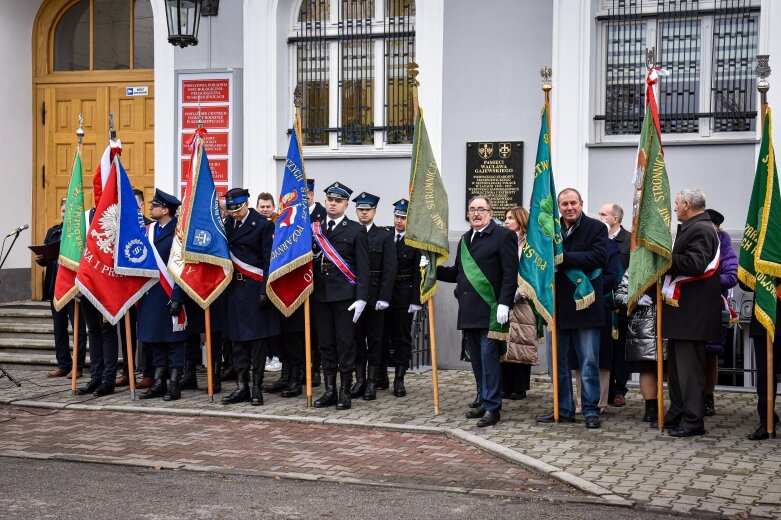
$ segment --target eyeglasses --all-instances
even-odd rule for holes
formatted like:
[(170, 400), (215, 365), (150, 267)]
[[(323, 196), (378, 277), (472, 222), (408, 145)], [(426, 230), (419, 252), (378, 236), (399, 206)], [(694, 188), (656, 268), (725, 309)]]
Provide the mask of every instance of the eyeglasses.
[(157, 202), (151, 201), (149, 204), (150, 208), (160, 207), (164, 207), (162, 206), (164, 205)]
[(489, 211), (490, 211), (490, 209), (484, 208), (468, 208), (468, 213), (471, 214), (477, 214), (481, 215)]

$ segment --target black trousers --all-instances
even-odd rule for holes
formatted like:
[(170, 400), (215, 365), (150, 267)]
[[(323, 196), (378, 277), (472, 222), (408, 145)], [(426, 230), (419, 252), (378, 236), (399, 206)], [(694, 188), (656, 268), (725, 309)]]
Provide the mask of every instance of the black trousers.
[(625, 396), (628, 392), (627, 383), (629, 375), (625, 358), (626, 354), (625, 350), (626, 336), (628, 325), (627, 319), (618, 318), (618, 326), (619, 338), (614, 340), (612, 352), (612, 364), (610, 372), (609, 399), (612, 400), (617, 395)]
[(50, 304), (54, 330), (55, 346), (55, 351), (58, 367), (66, 371), (70, 371), (72, 366), (72, 357), (68, 327), (69, 321), (75, 331), (78, 326), (78, 337), (77, 368), (80, 370), (84, 368), (86, 356), (87, 332), (83, 312), (80, 312), (78, 325), (73, 323), (74, 317), (74, 308), (75, 302), (71, 301), (64, 308), (59, 311), (55, 311), (53, 300)]
[(154, 368), (182, 369), (184, 367), (186, 346), (186, 341), (178, 342), (162, 342), (144, 343), (152, 349)]
[(84, 317), (88, 330), (88, 338), (90, 353), (91, 365), (90, 369), (91, 379), (98, 379), (106, 383), (114, 384), (116, 379), (116, 369), (118, 349), (118, 327), (112, 325), (103, 319), (102, 314), (84, 297), (81, 303), (81, 307), (84, 313)]
[(369, 303), (362, 314), (355, 326), (355, 362), (356, 366), (364, 366), (368, 363), (369, 366), (380, 366), (382, 356), (383, 340), (383, 336), (385, 317), (388, 310), (378, 311), (373, 308), (369, 308)]
[(264, 369), (268, 352), (268, 339), (260, 339), (245, 341), (232, 341), (233, 359), (233, 365), (234, 369), (237, 373), (246, 369), (251, 365), (253, 369), (263, 371)]
[(692, 429), (704, 428), (705, 359), (704, 341), (679, 340), (670, 339), (668, 345), (669, 359), (668, 376), (670, 403), (670, 407), (665, 417), (665, 423), (679, 423), (681, 428)]
[(394, 365), (409, 365), (412, 353), (412, 330), (413, 314), (408, 312), (408, 308), (395, 307), (391, 307), (385, 311), (386, 315), (384, 333), (386, 339), (384, 347), (386, 351), (382, 357), (387, 365), (387, 350), (393, 350), (393, 354), (392, 361)]
[(355, 350), (353, 312), (347, 310), (354, 300), (345, 300), (341, 301), (325, 303), (313, 302), (313, 313), (318, 335), (318, 347), (320, 352), (322, 367), (325, 373), (334, 373), (338, 371), (344, 373), (351, 373), (355, 366)]
[[(761, 426), (766, 428), (767, 408), (767, 341), (765, 337), (754, 337), (754, 348), (756, 361), (757, 373), (756, 390), (758, 399), (757, 404), (757, 410)], [(781, 357), (779, 347), (781, 340), (781, 336), (777, 334), (775, 339), (774, 356), (773, 385), (777, 394), (778, 375), (781, 371)], [(775, 421), (778, 421), (778, 415), (774, 412)], [(775, 408), (775, 393), (773, 405)]]
[(502, 391), (505, 393), (520, 393), (529, 389), (530, 385), (531, 365), (518, 363), (502, 362)]
[(304, 331), (294, 332), (284, 333), (276, 337), (281, 357), (280, 358), (283, 362), (298, 366), (302, 366), (305, 361), (305, 344)]
[[(127, 362), (127, 351), (125, 325), (124, 318), (119, 323), (121, 342), (118, 355), (123, 361), (122, 372), (123, 376), (129, 376), (129, 366)], [(150, 378), (154, 378), (154, 366), (152, 348), (150, 347), (146, 349), (142, 348), (142, 353), (143, 359), (140, 363), (142, 367), (142, 377)], [(129, 310), (130, 314), (132, 355), (134, 360), (136, 359), (137, 345), (138, 343), (136, 335), (137, 317), (136, 309), (133, 305)]]

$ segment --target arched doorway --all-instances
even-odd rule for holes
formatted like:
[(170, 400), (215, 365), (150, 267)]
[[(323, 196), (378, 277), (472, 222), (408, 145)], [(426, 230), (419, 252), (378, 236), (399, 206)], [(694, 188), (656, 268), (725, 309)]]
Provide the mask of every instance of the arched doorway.
[[(45, 230), (59, 221), (59, 200), (67, 193), (76, 141), (79, 114), (83, 114), (85, 135), (82, 152), (87, 207), (91, 205), (91, 188), (92, 174), (107, 143), (109, 113), (113, 113), (117, 136), (123, 143), (122, 161), (134, 187), (142, 188), (148, 197), (154, 189), (154, 125), (153, 18), (150, 0), (44, 0), (37, 14), (33, 29), (34, 170), (33, 175), (33, 223), (35, 236), (43, 236)], [(32, 298), (41, 298), (42, 269), (33, 267)]]

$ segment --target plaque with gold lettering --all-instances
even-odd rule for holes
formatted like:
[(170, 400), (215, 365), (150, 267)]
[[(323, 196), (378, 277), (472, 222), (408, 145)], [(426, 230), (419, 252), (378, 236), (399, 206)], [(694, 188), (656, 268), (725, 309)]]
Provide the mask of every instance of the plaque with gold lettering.
[(504, 213), (508, 208), (523, 204), (522, 183), (523, 141), (507, 141), (505, 142), (468, 142), (466, 148), (466, 205), (472, 196), (480, 195), (489, 197), (492, 203), (495, 218), (504, 219)]

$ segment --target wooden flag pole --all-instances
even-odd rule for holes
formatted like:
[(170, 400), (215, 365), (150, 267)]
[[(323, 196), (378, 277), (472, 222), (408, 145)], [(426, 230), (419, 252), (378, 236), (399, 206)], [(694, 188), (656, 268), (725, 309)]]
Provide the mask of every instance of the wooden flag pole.
[[(428, 299), (427, 305), (429, 322), (429, 342), (431, 354), (433, 394), (434, 406), (434, 415), (439, 416), (439, 399), (438, 376), (436, 346), (435, 307), (434, 309), (433, 296)], [(413, 106), (413, 121), (417, 121), (417, 115), (419, 110), (418, 91), (419, 81), (416, 79), (419, 73), (418, 68), (418, 64), (413, 61), (407, 64), (407, 71), (410, 78), (410, 83)], [(429, 265), (427, 268), (436, 270), (436, 266)]]
[(656, 340), (657, 362), (657, 408), (658, 420), (657, 420), (659, 432), (662, 432), (664, 428), (664, 417), (663, 364), (664, 359), (662, 331), (662, 307), (661, 284), (657, 280), (656, 287)]
[[(766, 389), (767, 393), (766, 426), (766, 430), (769, 435), (773, 435), (775, 426), (774, 417), (774, 399), (775, 395), (774, 374), (774, 361), (773, 342), (771, 341), (770, 334), (766, 334), (766, 372), (767, 382)], [(757, 88), (760, 93), (761, 98), (760, 123), (760, 132), (764, 133), (764, 122), (768, 106), (767, 99), (767, 93), (770, 87), (767, 78), (770, 74), (769, 59), (769, 55), (757, 55), (757, 61), (756, 74), (758, 78), (757, 83)], [(768, 166), (772, 168), (773, 164)]]
[(126, 347), (126, 361), (128, 372), (131, 400), (135, 400), (136, 389), (136, 385), (134, 367), (133, 349), (130, 316), (129, 312), (126, 312), (124, 316)]
[[(75, 299), (74, 304), (73, 335), (73, 352), (71, 374), (71, 392), (75, 395), (77, 391), (77, 381), (78, 359), (79, 324), (80, 314), (80, 302)], [(85, 133), (83, 127), (83, 115), (80, 113), (78, 118), (79, 124), (77, 131), (76, 130), (78, 145), (78, 151), (80, 154), (82, 146)]]
[(211, 325), (210, 305), (204, 309), (205, 323), (206, 351), (207, 382), (207, 393), (210, 401), (214, 402), (213, 381), (213, 371), (212, 348)]

